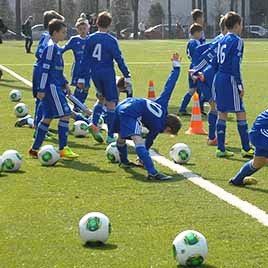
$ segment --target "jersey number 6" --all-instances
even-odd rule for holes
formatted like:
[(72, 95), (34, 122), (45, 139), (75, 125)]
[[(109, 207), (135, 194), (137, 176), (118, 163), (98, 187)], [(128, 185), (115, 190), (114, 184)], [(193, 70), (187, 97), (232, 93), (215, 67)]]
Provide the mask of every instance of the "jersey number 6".
[(101, 44), (96, 44), (96, 45), (93, 52), (92, 57), (96, 58), (98, 61), (101, 61), (101, 54), (102, 48)]

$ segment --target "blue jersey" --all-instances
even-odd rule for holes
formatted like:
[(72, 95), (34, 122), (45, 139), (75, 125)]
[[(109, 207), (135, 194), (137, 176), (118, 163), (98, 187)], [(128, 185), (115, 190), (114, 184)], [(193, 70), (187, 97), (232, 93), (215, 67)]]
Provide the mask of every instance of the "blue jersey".
[(219, 72), (225, 73), (230, 75), (234, 77), (236, 83), (237, 83), (238, 87), (242, 87), (242, 79), (240, 69), (240, 65), (242, 60), (244, 47), (243, 41), (238, 35), (231, 33), (229, 33), (223, 37), (218, 43), (218, 48), (217, 55), (219, 68)]
[[(72, 68), (72, 85), (77, 85), (78, 80), (80, 76), (80, 74), (81, 64), (85, 48), (86, 40), (86, 38), (83, 38), (78, 35), (74, 36), (72, 36), (69, 40), (62, 48), (62, 53), (63, 53), (69, 50), (72, 50), (74, 57), (74, 62)], [(90, 74), (91, 73), (88, 73), (87, 80), (88, 81), (86, 86), (89, 86)]]
[(40, 62), (41, 79), (39, 89), (38, 91), (43, 92), (45, 92), (48, 87), (52, 84), (59, 88), (63, 87), (68, 83), (63, 74), (64, 64), (62, 56), (61, 49), (58, 45), (54, 43), (52, 39), (50, 39), (48, 43), (46, 48), (44, 50), (41, 57)]
[(268, 129), (268, 109), (262, 112), (262, 113), (258, 115), (253, 125), (252, 130), (253, 131), (259, 130), (262, 129)]
[(199, 40), (193, 39), (191, 39), (188, 41), (187, 48), (186, 52), (188, 57), (191, 62), (191, 67), (192, 65), (192, 64), (195, 54), (195, 52), (198, 46), (200, 46), (200, 44), (201, 44)]
[[(118, 108), (121, 116), (126, 116), (126, 118), (133, 118), (140, 121), (149, 131), (146, 140), (146, 149), (150, 148), (158, 134), (164, 131), (168, 112), (168, 103), (170, 99), (172, 93), (174, 89), (180, 73), (180, 68), (176, 66), (172, 71), (166, 83), (163, 91), (157, 99), (153, 101), (148, 99), (142, 98), (128, 98), (119, 104)], [(127, 128), (128, 130), (131, 129), (130, 123)]]
[(42, 55), (50, 39), (50, 36), (48, 31), (46, 31), (41, 35), (35, 54), (35, 56), (37, 60), (36, 61), (36, 65), (38, 65), (40, 60), (41, 60)]
[(125, 63), (120, 50), (117, 39), (108, 33), (102, 32), (97, 32), (92, 34), (88, 37), (86, 41), (85, 50), (81, 66), (82, 66), (81, 74), (81, 78), (85, 79), (87, 70), (87, 66), (89, 66), (92, 74), (105, 70), (109, 69), (114, 70), (114, 60), (116, 61), (120, 70), (125, 77), (129, 77), (130, 75), (129, 71)]

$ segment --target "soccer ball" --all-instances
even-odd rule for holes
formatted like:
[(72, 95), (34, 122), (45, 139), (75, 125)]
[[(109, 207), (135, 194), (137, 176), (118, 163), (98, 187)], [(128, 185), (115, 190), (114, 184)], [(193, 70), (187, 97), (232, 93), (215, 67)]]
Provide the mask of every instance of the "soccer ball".
[(9, 95), (9, 99), (13, 102), (17, 102), (21, 100), (22, 96), (22, 95), (21, 91), (17, 89), (14, 89), (10, 91)]
[(14, 108), (14, 112), (17, 117), (23, 117), (27, 115), (28, 113), (28, 106), (26, 104), (22, 103), (18, 103)]
[(177, 163), (181, 164), (186, 163), (189, 161), (191, 155), (191, 151), (187, 144), (182, 143), (178, 143), (173, 146), (172, 147), (169, 154), (170, 154), (170, 156), (175, 163)]
[(3, 171), (11, 172), (19, 170), (20, 166), (21, 168), (22, 160), (22, 156), (15, 150), (8, 150), (4, 152), (2, 156), (2, 167)]
[(52, 166), (56, 164), (60, 158), (60, 156), (58, 152), (54, 147), (55, 146), (49, 145), (44, 145), (46, 146), (42, 146), (38, 153), (38, 158), (40, 162), (43, 166)]
[(89, 126), (85, 121), (79, 120), (75, 122), (74, 121), (72, 132), (73, 130), (73, 135), (76, 137), (86, 137), (88, 133), (88, 130)]
[(120, 161), (120, 157), (119, 152), (117, 148), (116, 142), (113, 142), (107, 146), (106, 151), (106, 155), (107, 159), (111, 161), (113, 163), (119, 163)]
[(86, 243), (89, 242), (100, 242), (105, 243), (108, 239), (111, 232), (111, 225), (108, 217), (102, 213), (98, 212), (91, 212), (82, 217), (79, 222), (79, 231), (81, 240)]
[(178, 235), (177, 236), (173, 242), (173, 251), (174, 257), (176, 260), (178, 264), (191, 267), (199, 267), (204, 261), (207, 255), (208, 251), (207, 241), (206, 240), (204, 236), (200, 233), (196, 231), (192, 230), (189, 230), (182, 232)]
[(146, 127), (142, 126), (141, 132), (142, 134), (142, 138), (146, 139), (147, 135), (148, 135), (149, 131)]

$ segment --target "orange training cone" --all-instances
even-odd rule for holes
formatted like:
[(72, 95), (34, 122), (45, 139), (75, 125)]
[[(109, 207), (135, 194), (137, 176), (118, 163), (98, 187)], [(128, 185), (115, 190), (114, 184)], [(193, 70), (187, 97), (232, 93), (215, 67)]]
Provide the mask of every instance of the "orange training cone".
[(154, 83), (151, 79), (149, 82), (148, 95), (148, 99), (153, 100), (156, 98), (155, 89)]
[(192, 113), (190, 125), (189, 129), (186, 132), (186, 134), (192, 134), (207, 135), (207, 133), (204, 128), (201, 115), (200, 103), (199, 102), (199, 97), (198, 93), (196, 93), (193, 95), (194, 105), (192, 109)]

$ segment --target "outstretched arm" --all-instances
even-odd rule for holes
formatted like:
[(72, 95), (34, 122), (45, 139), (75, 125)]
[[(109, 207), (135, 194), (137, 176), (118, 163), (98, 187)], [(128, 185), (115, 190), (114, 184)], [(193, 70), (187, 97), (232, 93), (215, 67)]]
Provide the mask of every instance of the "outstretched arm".
[(174, 54), (173, 53), (173, 57), (171, 59), (173, 63), (173, 69), (170, 74), (166, 83), (164, 89), (161, 94), (161, 95), (154, 101), (158, 103), (163, 107), (167, 108), (168, 107), (168, 103), (180, 74), (180, 66), (181, 58), (178, 53)]

